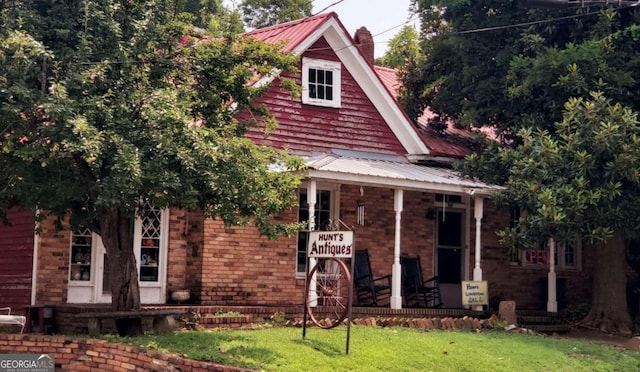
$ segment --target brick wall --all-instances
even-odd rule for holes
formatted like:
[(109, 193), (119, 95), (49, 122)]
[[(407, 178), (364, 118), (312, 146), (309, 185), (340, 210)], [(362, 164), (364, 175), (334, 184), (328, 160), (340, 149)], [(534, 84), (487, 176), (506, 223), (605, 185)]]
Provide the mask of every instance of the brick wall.
[[(282, 237), (274, 242), (259, 236), (255, 228), (250, 226), (225, 228), (220, 220), (204, 219), (201, 213), (171, 210), (170, 217), (167, 289), (169, 296), (172, 290), (187, 288), (191, 290), (193, 303), (209, 305), (295, 305), (303, 302), (304, 280), (295, 278), (296, 237)], [(363, 187), (363, 196), (359, 186), (341, 185), (340, 218), (348, 226), (353, 226), (356, 233), (356, 249), (369, 249), (374, 276), (391, 274), (395, 236), (395, 213), (393, 207), (394, 189)], [(526, 268), (509, 265), (509, 248), (500, 246), (496, 232), (509, 224), (509, 212), (498, 209), (485, 199), (482, 225), (482, 260), (483, 278), (489, 282), (489, 296), (498, 299), (515, 300), (521, 309), (540, 309), (541, 288), (540, 280), (546, 278), (547, 268)], [(38, 262), (37, 289), (37, 304), (66, 304), (69, 264), (69, 231), (55, 231), (51, 219), (42, 224)], [(428, 209), (434, 206), (435, 194), (405, 190), (401, 226), (401, 255), (420, 255), (424, 277), (430, 277), (434, 273), (435, 219), (428, 216)], [(583, 303), (590, 297), (591, 275), (592, 264), (587, 251), (583, 251), (581, 271), (558, 271), (558, 277), (566, 280), (566, 300), (568, 305)], [(472, 206), (468, 212), (470, 265), (468, 275), (472, 278), (475, 246), (475, 224)], [(365, 226), (356, 225), (356, 209), (359, 202), (364, 202)], [(279, 216), (281, 222), (297, 220), (297, 207)]]
[(167, 289), (169, 293), (175, 290), (186, 288), (187, 280), (186, 270), (188, 257), (188, 243), (186, 237), (188, 233), (188, 216), (186, 210), (171, 209), (169, 215), (169, 222), (168, 245), (169, 259), (167, 267)]
[[(514, 300), (518, 309), (546, 310), (546, 299), (543, 286), (546, 285), (547, 275), (549, 270), (548, 266), (532, 267), (523, 267), (510, 265), (510, 249), (499, 244), (497, 232), (509, 225), (509, 209), (498, 209), (489, 201), (485, 199), (482, 226), (482, 261), (483, 279), (488, 281), (488, 289), (490, 298), (497, 300)], [(557, 277), (565, 281), (566, 285), (564, 292), (567, 307), (570, 307), (590, 302), (591, 296), (591, 276), (593, 265), (590, 254), (584, 251), (584, 245), (580, 270), (557, 270)], [(474, 237), (476, 225), (472, 224), (471, 235), (472, 233), (470, 276), (472, 278), (473, 264), (475, 260)]]
[(57, 231), (54, 226), (54, 218), (49, 218), (41, 223), (42, 230), (38, 237), (39, 241), (37, 270), (36, 279), (36, 304), (58, 304), (67, 302), (67, 291), (70, 256), (70, 234), (69, 230)]
[[(304, 280), (295, 279), (296, 245), (296, 237), (282, 237), (277, 240), (269, 240), (259, 235), (255, 227), (247, 226), (225, 228), (221, 220), (208, 219), (204, 221), (204, 241), (202, 249), (202, 274), (201, 279), (202, 287), (199, 295), (202, 304), (213, 305), (282, 305), (301, 304), (303, 300)], [(297, 208), (279, 216), (284, 221), (297, 221)]]
[[(201, 212), (197, 211), (189, 211), (187, 215), (187, 228), (188, 226), (187, 239), (186, 266), (184, 269), (186, 278), (186, 288), (190, 289), (193, 302), (199, 303), (202, 289), (203, 258), (204, 232), (204, 218)], [(171, 257), (171, 250), (169, 254)]]
[[(343, 185), (341, 189), (341, 219), (349, 226), (354, 226), (356, 234), (356, 249), (368, 249), (373, 273), (377, 276), (390, 274), (392, 269), (395, 239), (394, 189), (363, 187), (363, 195), (360, 196), (360, 186)], [(401, 217), (401, 255), (420, 255), (425, 278), (433, 273), (434, 222), (426, 217), (427, 206), (433, 205), (434, 195), (429, 193), (405, 191), (403, 196), (404, 202)], [(364, 201), (365, 215), (365, 226), (356, 225), (356, 211), (358, 200)]]
[(57, 370), (89, 371), (95, 370), (106, 371), (129, 371), (133, 370), (154, 371), (249, 371), (245, 369), (224, 366), (219, 364), (189, 360), (173, 355), (150, 351), (127, 345), (110, 343), (102, 340), (86, 339), (78, 339), (62, 337), (35, 335), (0, 334), (0, 353), (20, 353), (53, 354)]

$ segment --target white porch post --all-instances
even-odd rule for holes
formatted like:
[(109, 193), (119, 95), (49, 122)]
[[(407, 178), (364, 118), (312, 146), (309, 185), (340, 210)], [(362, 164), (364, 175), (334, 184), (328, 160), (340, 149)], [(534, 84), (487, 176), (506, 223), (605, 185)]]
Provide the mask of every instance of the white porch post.
[[(481, 232), (483, 213), (483, 197), (475, 197), (474, 200), (475, 233), (475, 264), (473, 272), (473, 281), (482, 281), (481, 254)], [(480, 306), (473, 306), (473, 310), (482, 311), (483, 308), (481, 304)]]
[[(308, 229), (310, 231), (315, 231), (315, 206), (317, 202), (316, 180), (311, 180), (307, 192), (308, 214), (309, 212)], [(317, 306), (317, 293), (314, 285), (314, 288), (310, 288), (308, 301), (311, 306)], [(316, 263), (316, 258), (312, 258), (308, 260), (309, 267), (307, 271), (310, 271), (312, 267), (314, 267)], [(310, 282), (315, 284), (315, 278)], [(305, 246), (305, 251), (307, 248)]]
[(394, 194), (395, 228), (394, 259), (392, 269), (392, 291), (390, 303), (391, 309), (402, 309), (401, 283), (400, 247), (401, 243), (401, 215), (403, 208), (403, 189), (395, 189)]
[(474, 201), (475, 232), (475, 264), (473, 272), (473, 281), (482, 281), (481, 256), (481, 223), (483, 216), (483, 198), (477, 196)]
[(548, 274), (548, 294), (547, 311), (554, 313), (558, 311), (558, 308), (556, 292), (556, 283), (555, 260), (555, 242), (553, 238), (549, 238), (548, 242), (550, 259), (549, 257), (549, 264), (550, 266)]

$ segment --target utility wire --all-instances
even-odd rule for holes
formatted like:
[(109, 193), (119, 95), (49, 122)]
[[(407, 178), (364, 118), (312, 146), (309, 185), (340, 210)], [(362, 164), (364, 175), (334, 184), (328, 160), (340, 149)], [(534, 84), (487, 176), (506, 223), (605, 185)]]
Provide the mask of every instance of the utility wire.
[[(476, 33), (506, 29), (513, 28), (521, 27), (564, 20), (600, 14), (602, 10), (595, 11), (586, 13), (554, 18), (544, 20), (525, 22), (516, 24), (483, 28), (460, 31), (452, 33), (452, 34), (456, 35)], [(620, 10), (630, 8), (636, 6), (634, 5), (616, 8), (616, 10)]]
[(345, 0), (339, 0), (327, 6), (321, 10), (312, 15), (312, 16), (315, 15), (322, 13), (331, 8), (343, 2)]

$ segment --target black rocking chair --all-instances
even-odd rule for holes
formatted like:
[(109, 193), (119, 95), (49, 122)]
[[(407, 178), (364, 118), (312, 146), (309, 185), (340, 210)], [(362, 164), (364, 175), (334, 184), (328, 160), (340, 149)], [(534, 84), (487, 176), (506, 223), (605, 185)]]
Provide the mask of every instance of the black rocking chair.
[(423, 281), (420, 259), (419, 255), (415, 257), (401, 257), (400, 259), (402, 270), (402, 279), (403, 299), (406, 307), (438, 307), (442, 306), (438, 277), (436, 276)]
[(378, 278), (374, 278), (371, 269), (368, 251), (366, 250), (356, 250), (355, 254), (354, 277), (354, 288), (357, 298), (359, 306), (377, 306), (389, 304), (391, 293), (391, 275), (386, 275)]

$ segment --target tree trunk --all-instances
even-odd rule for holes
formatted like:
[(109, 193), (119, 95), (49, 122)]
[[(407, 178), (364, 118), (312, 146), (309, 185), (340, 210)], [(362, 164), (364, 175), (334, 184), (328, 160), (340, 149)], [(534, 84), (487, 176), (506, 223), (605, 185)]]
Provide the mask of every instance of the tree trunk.
[[(113, 207), (104, 210), (100, 218), (100, 233), (106, 252), (109, 268), (109, 280), (112, 298), (112, 311), (120, 311), (140, 310), (141, 306), (137, 267), (133, 247), (134, 224), (135, 218), (132, 213), (123, 213), (118, 207)], [(125, 336), (133, 336), (142, 334), (141, 319), (137, 318), (117, 320), (117, 326), (119, 334)]]
[(596, 254), (593, 281), (593, 294), (590, 312), (581, 322), (586, 326), (610, 333), (631, 335), (631, 319), (628, 312), (626, 294), (627, 271), (625, 245), (625, 240), (621, 233), (616, 232), (613, 237), (606, 242), (591, 246)]

